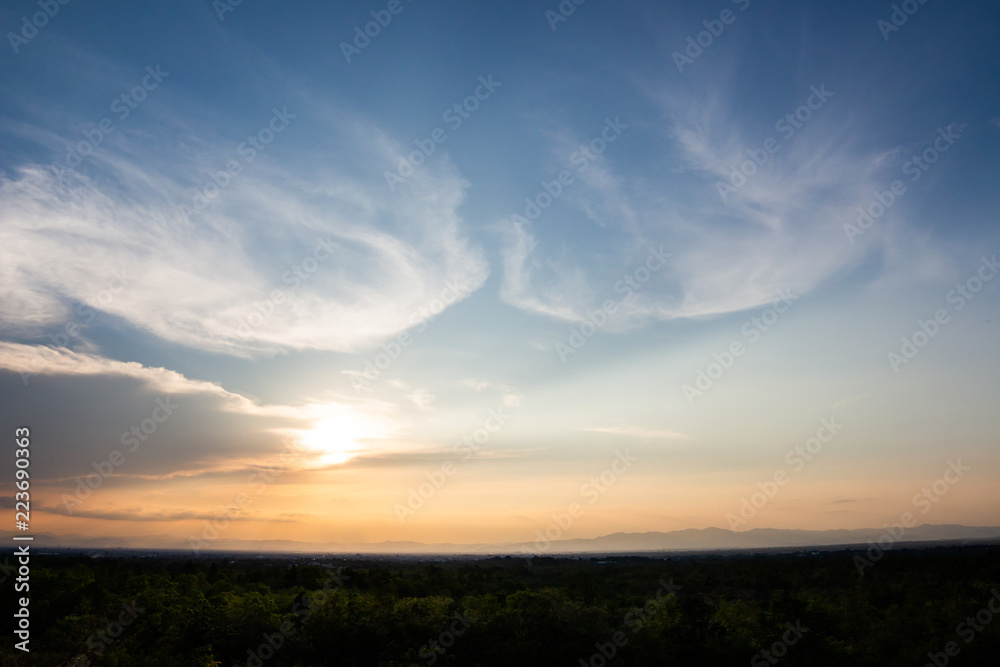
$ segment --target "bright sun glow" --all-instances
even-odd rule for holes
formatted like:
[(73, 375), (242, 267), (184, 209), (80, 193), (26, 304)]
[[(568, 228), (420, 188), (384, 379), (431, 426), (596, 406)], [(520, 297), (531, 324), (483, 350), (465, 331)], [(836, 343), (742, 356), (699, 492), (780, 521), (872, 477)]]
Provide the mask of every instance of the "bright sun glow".
[(316, 422), (312, 429), (300, 432), (299, 440), (303, 447), (320, 455), (316, 463), (323, 465), (345, 463), (365, 449), (364, 441), (382, 437), (382, 426), (370, 418), (355, 414), (341, 414), (334, 417), (326, 418)]

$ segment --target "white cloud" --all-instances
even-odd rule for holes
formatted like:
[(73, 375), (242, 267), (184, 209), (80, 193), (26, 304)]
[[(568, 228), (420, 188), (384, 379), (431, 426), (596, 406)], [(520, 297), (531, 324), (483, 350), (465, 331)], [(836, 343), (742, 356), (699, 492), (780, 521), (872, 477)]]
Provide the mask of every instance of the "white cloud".
[[(76, 308), (107, 312), (167, 340), (203, 350), (245, 356), (301, 349), (353, 351), (412, 327), (412, 316), (440, 295), (450, 280), (466, 287), (459, 300), (481, 287), (489, 272), (482, 251), (467, 240), (457, 211), (467, 186), (444, 157), (427, 165), (391, 195), (376, 166), (392, 164), (398, 146), (377, 129), (361, 121), (342, 121), (337, 126), (302, 129), (336, 136), (348, 146), (336, 152), (326, 146), (295, 148), (289, 134), (274, 140), (289, 142), (284, 155), (274, 147), (251, 162), (201, 211), (187, 218), (179, 207), (193, 205), (195, 188), (204, 189), (213, 173), (238, 156), (233, 145), (176, 149), (167, 138), (127, 142), (127, 151), (102, 146), (77, 173), (28, 164), (0, 178), (0, 327), (8, 336), (33, 337), (78, 318)], [(112, 271), (125, 272), (126, 281), (114, 282)], [(353, 157), (362, 156), (337, 168), (328, 167)], [(270, 300), (280, 291), (280, 304)]]
[(491, 383), (486, 380), (479, 380), (471, 378), (460, 380), (459, 385), (467, 387), (473, 390), (477, 393), (489, 387)]
[(513, 236), (503, 251), (504, 274), (501, 289), (501, 300), (522, 309), (562, 319), (571, 320), (576, 319), (573, 295), (579, 294), (582, 288), (579, 274), (563, 273), (555, 279), (549, 281), (541, 291), (533, 279), (535, 274), (543, 270), (541, 260), (532, 256), (538, 244), (536, 237), (530, 230), (523, 226), (517, 226), (508, 234)]
[[(185, 406), (179, 413), (185, 415), (206, 411), (216, 414), (218, 420), (223, 412), (235, 415), (246, 433), (264, 434), (270, 445), (254, 455), (238, 451), (212, 451), (216, 443), (208, 442), (196, 449), (173, 447), (176, 456), (166, 476), (238, 470), (273, 461), (273, 452), (287, 448), (294, 452), (294, 465), (309, 466), (322, 462), (331, 452), (323, 448), (323, 434), (338, 433), (341, 441), (349, 435), (352, 444), (377, 452), (380, 442), (387, 443), (399, 427), (391, 407), (371, 401), (313, 400), (296, 405), (264, 404), (246, 396), (231, 392), (215, 383), (191, 379), (175, 371), (129, 362), (124, 362), (61, 348), (0, 342), (0, 370), (36, 376), (125, 378), (138, 381), (142, 390), (153, 396), (169, 396), (171, 400), (180, 400)], [(113, 394), (98, 397), (85, 395), (78, 397), (81, 404), (113, 400)], [(114, 391), (130, 391), (125, 384), (117, 383)], [(329, 445), (344, 447), (344, 441)], [(161, 470), (155, 477), (164, 477)]]
[[(513, 228), (505, 248), (502, 299), (519, 308), (558, 319), (581, 322), (607, 298), (622, 299), (612, 288), (644, 258), (644, 244), (663, 246), (672, 256), (668, 265), (624, 303), (607, 326), (607, 330), (624, 329), (657, 320), (698, 317), (744, 311), (772, 302), (778, 289), (790, 289), (800, 296), (880, 253), (886, 272), (911, 271), (898, 255), (916, 253), (935, 265), (934, 258), (898, 222), (896, 209), (852, 246), (842, 226), (854, 220), (857, 208), (870, 200), (873, 190), (890, 182), (884, 178), (894, 150), (872, 153), (839, 139), (844, 130), (832, 106), (847, 103), (835, 94), (810, 122), (787, 140), (772, 126), (783, 114), (753, 133), (739, 130), (747, 119), (735, 102), (716, 92), (699, 98), (673, 91), (654, 96), (666, 110), (662, 153), (681, 166), (667, 178), (629, 172), (627, 160), (608, 158), (611, 148), (590, 167), (559, 204), (574, 206), (600, 226), (583, 234), (543, 235), (540, 230), (554, 228), (555, 204), (542, 222)], [(724, 202), (717, 188), (747, 156), (747, 149), (760, 149), (768, 137), (779, 139), (780, 150)], [(556, 133), (556, 140), (570, 146), (563, 133)]]
[(418, 408), (422, 410), (429, 408), (434, 401), (436, 397), (428, 391), (424, 389), (417, 389), (408, 395), (407, 398)]

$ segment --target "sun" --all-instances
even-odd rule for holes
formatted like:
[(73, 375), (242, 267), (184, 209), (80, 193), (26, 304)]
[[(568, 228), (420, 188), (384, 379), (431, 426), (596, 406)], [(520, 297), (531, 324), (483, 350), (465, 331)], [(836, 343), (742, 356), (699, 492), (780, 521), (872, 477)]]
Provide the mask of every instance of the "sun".
[(364, 450), (364, 441), (378, 436), (377, 429), (364, 417), (352, 415), (342, 415), (320, 420), (309, 430), (300, 432), (299, 439), (300, 444), (309, 451), (319, 454), (318, 464), (336, 464), (345, 463), (356, 456)]

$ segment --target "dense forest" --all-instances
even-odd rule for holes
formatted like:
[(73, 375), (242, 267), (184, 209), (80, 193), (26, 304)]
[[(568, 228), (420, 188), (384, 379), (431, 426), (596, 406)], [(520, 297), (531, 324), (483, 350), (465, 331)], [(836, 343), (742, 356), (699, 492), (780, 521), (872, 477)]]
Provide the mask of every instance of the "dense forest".
[[(15, 651), (9, 634), (2, 653), (2, 665), (200, 666), (429, 665), (772, 665), (995, 665), (1000, 645), (1000, 607), (1000, 546), (895, 549), (860, 576), (850, 551), (781, 554), (574, 558), (491, 558), (430, 561), (331, 557), (213, 557), (60, 554), (35, 557), (31, 572), (31, 654)], [(13, 596), (8, 580), (4, 595)]]

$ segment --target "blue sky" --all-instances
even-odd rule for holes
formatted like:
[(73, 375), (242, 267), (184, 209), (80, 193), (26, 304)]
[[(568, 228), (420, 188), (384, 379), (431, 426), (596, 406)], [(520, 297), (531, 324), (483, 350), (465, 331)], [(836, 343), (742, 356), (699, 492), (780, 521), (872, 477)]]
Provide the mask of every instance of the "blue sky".
[[(584, 2), (558, 22), (559, 3), (243, 3), (221, 13), (213, 2), (70, 2), (34, 32), (22, 22), (43, 10), (31, 2), (7, 3), (0, 13), (7, 39), (0, 90), (0, 361), (4, 423), (29, 423), (38, 435), (39, 519), (56, 533), (194, 535), (284, 450), (283, 473), (234, 524), (230, 537), (342, 540), (526, 540), (626, 448), (642, 461), (606, 491), (565, 536), (727, 525), (727, 517), (831, 417), (844, 425), (746, 527), (850, 528), (880, 525), (912, 506), (911, 498), (959, 456), (974, 469), (926, 518), (927, 523), (997, 524), (997, 288), (990, 266), (1000, 244), (997, 225), (1000, 130), (998, 9), (989, 2), (913, 4), (904, 24), (891, 4), (750, 1), (682, 4)], [(483, 428), (490, 410), (507, 410), (504, 422), (412, 516), (399, 517), (409, 492), (458, 455), (453, 444)], [(84, 499), (74, 490), (168, 394), (182, 405)], [(857, 227), (859, 207), (875, 215), (869, 228)], [(347, 49), (367, 23), (373, 38)], [(908, 359), (903, 338), (925, 342)]]

